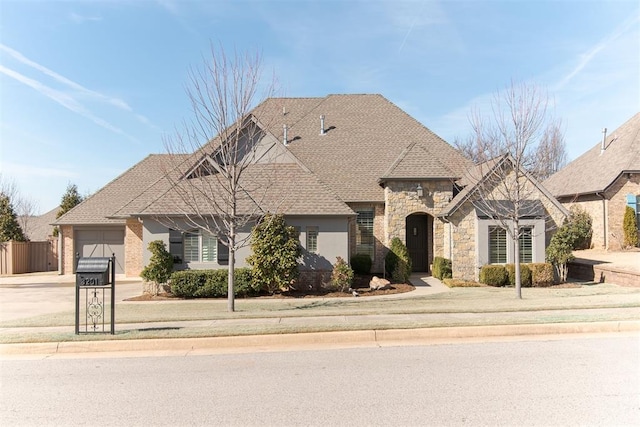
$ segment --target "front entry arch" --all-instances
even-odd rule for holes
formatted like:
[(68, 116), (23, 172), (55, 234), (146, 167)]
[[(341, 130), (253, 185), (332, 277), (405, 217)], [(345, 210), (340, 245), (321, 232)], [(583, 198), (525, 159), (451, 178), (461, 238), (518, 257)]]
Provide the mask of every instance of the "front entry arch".
[(423, 213), (415, 213), (406, 217), (405, 229), (406, 231), (406, 243), (409, 254), (412, 261), (412, 270), (418, 272), (425, 272), (429, 271), (429, 261), (433, 243), (432, 237), (433, 219), (430, 215)]

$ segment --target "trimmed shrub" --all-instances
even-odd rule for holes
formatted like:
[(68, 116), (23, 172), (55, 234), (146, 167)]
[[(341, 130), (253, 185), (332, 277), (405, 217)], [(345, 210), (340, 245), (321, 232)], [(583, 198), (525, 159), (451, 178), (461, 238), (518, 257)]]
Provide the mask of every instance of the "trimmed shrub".
[[(520, 265), (520, 271), (521, 287), (532, 287), (532, 276), (531, 271), (526, 264), (522, 263)], [(508, 282), (510, 286), (516, 286), (515, 264), (506, 264), (505, 268), (508, 274)]]
[(626, 206), (624, 215), (623, 219), (623, 223), (624, 245), (627, 247), (634, 247), (638, 246), (638, 226), (635, 212), (633, 208)]
[(554, 281), (554, 274), (553, 265), (549, 263), (531, 263), (526, 265), (531, 271), (531, 279), (533, 287), (547, 287), (553, 285)]
[(330, 285), (330, 289), (338, 291), (345, 292), (350, 288), (353, 281), (354, 276), (354, 272), (350, 266), (345, 262), (343, 258), (337, 257), (336, 263), (333, 268)]
[[(171, 277), (171, 290), (174, 295), (184, 298), (215, 298), (227, 296), (228, 282), (228, 269), (218, 269), (216, 270), (187, 270), (174, 272)], [(239, 297), (255, 296), (260, 294), (260, 287), (252, 281), (251, 270), (248, 268), (239, 268), (235, 270), (234, 294)]]
[(361, 254), (356, 254), (351, 257), (350, 265), (353, 270), (355, 274), (363, 275), (365, 274), (369, 274), (372, 266), (372, 260), (369, 254), (365, 254), (359, 253)]
[(574, 250), (589, 249), (591, 245), (592, 233), (592, 218), (584, 209), (579, 206), (572, 206), (570, 209), (570, 214), (565, 223), (568, 228), (572, 239), (572, 247)]
[(508, 275), (507, 271), (503, 265), (484, 265), (481, 269), (479, 278), (480, 282), (486, 284), (490, 286), (505, 286), (508, 282)]
[(411, 260), (409, 256), (408, 250), (399, 238), (395, 237), (391, 240), (390, 249), (385, 258), (385, 270), (390, 274), (393, 281), (397, 283), (408, 283), (412, 267)]
[(441, 257), (434, 257), (433, 264), (433, 276), (440, 280), (450, 278), (452, 277), (452, 265), (451, 260)]
[(152, 255), (151, 255), (149, 264), (145, 266), (140, 275), (145, 281), (160, 284), (166, 283), (170, 278), (173, 271), (173, 258), (166, 248), (166, 244), (161, 240), (156, 240), (149, 243), (148, 248)]

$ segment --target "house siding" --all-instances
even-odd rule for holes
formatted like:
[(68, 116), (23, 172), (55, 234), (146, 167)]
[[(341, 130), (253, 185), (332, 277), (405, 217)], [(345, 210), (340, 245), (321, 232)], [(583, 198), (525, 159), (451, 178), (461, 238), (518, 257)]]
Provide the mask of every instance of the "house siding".
[[(374, 221), (373, 226), (374, 230), (374, 257), (371, 270), (372, 273), (382, 273), (384, 268), (384, 258), (387, 252), (387, 243), (385, 239), (385, 205), (382, 203), (348, 203), (349, 207), (355, 212), (365, 209), (373, 209), (374, 213)], [(355, 216), (349, 223), (349, 256), (356, 255), (356, 229), (357, 225)]]
[(59, 229), (61, 236), (61, 240), (62, 248), (61, 252), (62, 256), (61, 270), (60, 274), (73, 274), (74, 272), (75, 261), (74, 246), (74, 231), (73, 226), (69, 225), (60, 225)]
[(144, 265), (143, 262), (143, 224), (136, 219), (129, 219), (126, 221), (125, 232), (125, 239), (124, 243), (125, 247), (125, 275), (129, 277), (139, 276), (142, 271)]

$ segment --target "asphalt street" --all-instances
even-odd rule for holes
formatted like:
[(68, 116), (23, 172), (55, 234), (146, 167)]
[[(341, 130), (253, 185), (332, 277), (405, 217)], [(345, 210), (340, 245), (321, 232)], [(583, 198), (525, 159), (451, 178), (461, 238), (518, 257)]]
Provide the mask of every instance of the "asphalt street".
[(115, 426), (238, 425), (612, 425), (640, 425), (640, 342), (637, 336), (615, 336), (548, 339), (533, 339), (504, 342), (452, 344), (404, 347), (383, 347), (179, 357), (53, 359), (0, 361), (0, 424), (14, 426), (72, 426), (92, 425)]

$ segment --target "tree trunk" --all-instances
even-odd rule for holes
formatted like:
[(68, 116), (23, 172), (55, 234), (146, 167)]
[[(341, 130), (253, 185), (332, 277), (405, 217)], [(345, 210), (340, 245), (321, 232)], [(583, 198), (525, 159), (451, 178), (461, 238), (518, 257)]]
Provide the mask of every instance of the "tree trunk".
[(235, 224), (230, 225), (229, 240), (229, 252), (228, 275), (228, 312), (235, 312), (234, 287), (235, 259)]
[(513, 234), (514, 246), (514, 261), (516, 297), (519, 299), (522, 299), (521, 288), (521, 276), (520, 272), (521, 268), (520, 263), (519, 233), (519, 222), (514, 220), (514, 230)]

